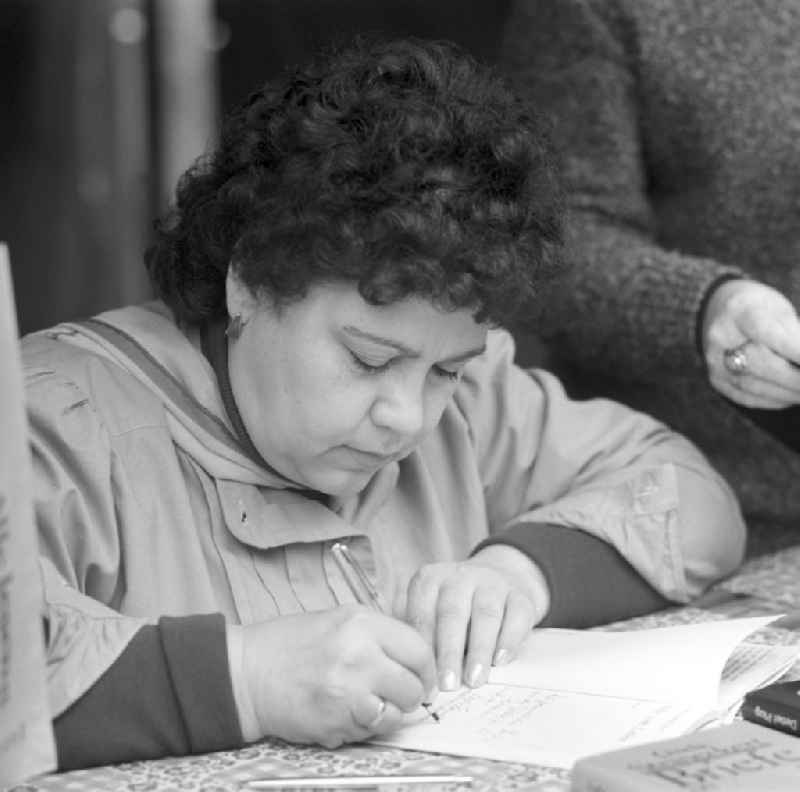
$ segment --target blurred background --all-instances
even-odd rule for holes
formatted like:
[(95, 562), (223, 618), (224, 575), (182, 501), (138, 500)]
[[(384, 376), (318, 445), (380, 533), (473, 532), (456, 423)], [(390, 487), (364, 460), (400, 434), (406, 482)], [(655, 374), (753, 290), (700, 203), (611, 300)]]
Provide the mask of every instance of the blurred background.
[(0, 0), (0, 102), (0, 239), (9, 244), (21, 333), (149, 297), (142, 253), (151, 239), (152, 221), (168, 206), (178, 175), (213, 142), (219, 115), (241, 100), (262, 81), (298, 61), (331, 39), (359, 31), (453, 39), (485, 61), (495, 59), (508, 0), (224, 0)]

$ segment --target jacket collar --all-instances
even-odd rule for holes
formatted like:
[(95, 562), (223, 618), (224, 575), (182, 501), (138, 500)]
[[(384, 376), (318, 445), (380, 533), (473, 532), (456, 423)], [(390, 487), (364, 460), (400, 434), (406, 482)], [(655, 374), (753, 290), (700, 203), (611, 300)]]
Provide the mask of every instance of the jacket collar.
[(242, 442), (226, 410), (218, 380), (211, 365), (201, 352), (200, 331), (196, 328), (185, 328), (176, 324), (169, 309), (160, 301), (137, 306), (131, 306), (103, 313), (91, 319), (65, 324), (57, 329), (68, 332), (64, 339), (108, 358), (131, 374), (157, 396), (163, 404), (173, 439), (215, 477), (277, 488), (292, 487), (292, 483), (273, 471), (254, 450)]

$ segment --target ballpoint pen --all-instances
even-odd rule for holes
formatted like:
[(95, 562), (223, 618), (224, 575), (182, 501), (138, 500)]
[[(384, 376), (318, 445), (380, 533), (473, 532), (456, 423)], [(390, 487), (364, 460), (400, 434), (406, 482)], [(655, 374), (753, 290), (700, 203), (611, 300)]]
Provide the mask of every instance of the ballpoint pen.
[(332, 776), (279, 777), (264, 779), (257, 779), (245, 783), (248, 789), (284, 789), (305, 788), (309, 789), (366, 788), (374, 788), (382, 786), (387, 786), (421, 784), (457, 784), (470, 786), (473, 780), (472, 776), (441, 774), (413, 775), (366, 775)]
[[(353, 595), (359, 603), (369, 606), (380, 612), (384, 612), (380, 599), (380, 595), (363, 569), (344, 542), (337, 542), (332, 545), (331, 550), (333, 557)], [(440, 718), (429, 702), (422, 702), (422, 706), (434, 721), (439, 722)]]

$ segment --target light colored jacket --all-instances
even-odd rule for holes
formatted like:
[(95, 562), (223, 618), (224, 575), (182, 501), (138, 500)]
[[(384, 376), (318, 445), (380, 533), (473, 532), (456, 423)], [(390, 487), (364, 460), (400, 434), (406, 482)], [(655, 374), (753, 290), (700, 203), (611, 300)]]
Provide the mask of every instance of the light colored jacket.
[(329, 545), (344, 537), (375, 581), (387, 605), (401, 613), (410, 576), (426, 562), (465, 558), (479, 541), (518, 522), (547, 523), (589, 532), (612, 544), (658, 592), (683, 603), (740, 562), (745, 533), (735, 498), (694, 447), (650, 418), (608, 401), (570, 402), (556, 379), (544, 372), (526, 372), (513, 365), (514, 346), (507, 332), (491, 331), (486, 353), (468, 364), (452, 401), (432, 435), (411, 456), (380, 471), (361, 494), (332, 509), (303, 496), (246, 454), (226, 416), (214, 372), (200, 350), (197, 334), (179, 329), (161, 303), (108, 312), (86, 323), (62, 325), (24, 338), (23, 346), (34, 468), (35, 499), (50, 627), (49, 644), (50, 701), (55, 716), (81, 695), (113, 662), (139, 627), (162, 616), (219, 611), (235, 624), (335, 606), (353, 599), (331, 556)]

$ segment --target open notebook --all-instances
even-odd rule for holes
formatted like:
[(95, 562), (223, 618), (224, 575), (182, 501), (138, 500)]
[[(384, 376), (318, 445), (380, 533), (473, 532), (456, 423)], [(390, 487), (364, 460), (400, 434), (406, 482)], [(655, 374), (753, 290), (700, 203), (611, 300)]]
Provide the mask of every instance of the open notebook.
[(800, 646), (771, 645), (744, 641), (749, 635), (778, 617), (773, 615), (622, 632), (555, 629), (534, 630), (517, 659), (506, 666), (493, 668), (486, 686), (440, 694), (433, 702), (441, 721), (435, 723), (423, 710), (408, 716), (400, 730), (374, 741), (397, 747), (567, 768), (582, 756), (676, 736), (706, 726), (731, 720), (746, 692), (781, 676), (800, 655)]
[(55, 768), (55, 752), (46, 697), (41, 611), (41, 595), (31, 491), (31, 475), (16, 317), (7, 247), (0, 243), (0, 597), (0, 788)]

